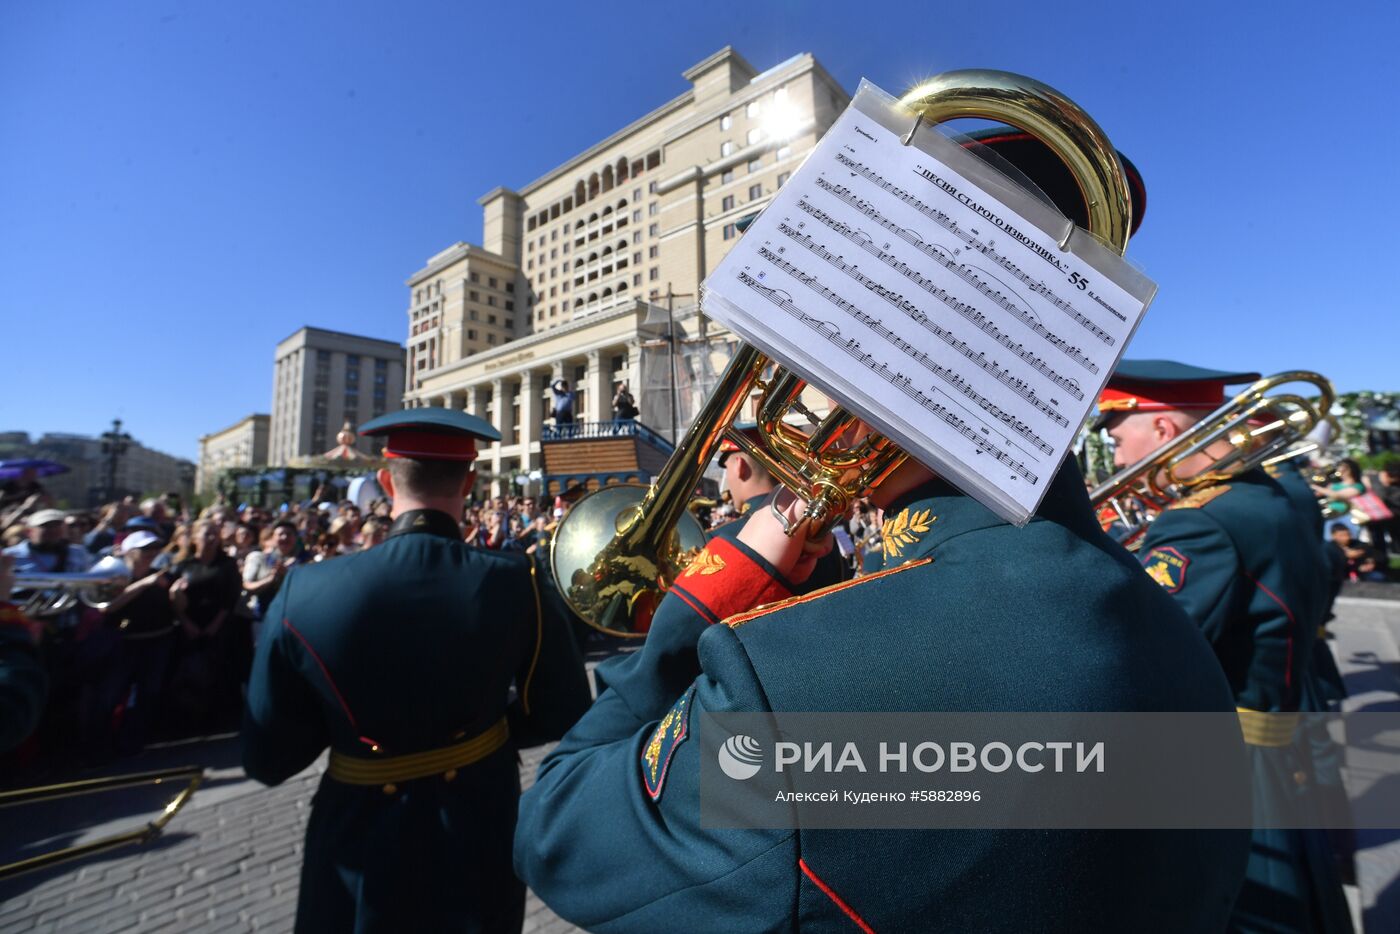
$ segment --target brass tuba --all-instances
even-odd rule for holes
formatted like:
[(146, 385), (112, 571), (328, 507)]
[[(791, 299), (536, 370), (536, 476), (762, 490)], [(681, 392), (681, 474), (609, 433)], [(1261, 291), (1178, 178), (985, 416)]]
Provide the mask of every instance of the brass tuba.
[[(613, 635), (644, 637), (656, 605), (697, 548), (704, 547), (704, 533), (686, 512), (686, 504), (722, 439), (726, 436), (807, 503), (806, 517), (787, 531), (821, 535), (846, 513), (853, 499), (867, 495), (902, 463), (907, 454), (884, 436), (869, 435), (852, 447), (843, 441), (858, 418), (838, 408), (819, 420), (800, 405), (805, 380), (749, 346), (739, 348), (689, 430), (651, 487), (636, 485), (605, 487), (580, 500), (557, 528), (551, 547), (551, 564), (559, 590), (572, 609), (589, 624)], [(937, 123), (960, 118), (980, 118), (1010, 124), (1039, 139), (1063, 161), (1075, 179), (1086, 204), (1090, 231), (1121, 254), (1126, 249), (1133, 214), (1125, 171), (1106, 135), (1082, 109), (1056, 90), (1029, 78), (1001, 71), (963, 70), (944, 73), (910, 90), (900, 101), (917, 122)], [(756, 390), (759, 443), (731, 428)]]
[[(1092, 490), (1089, 497), (1096, 510), (1109, 510), (1114, 520), (1126, 529), (1120, 541), (1130, 548), (1136, 545), (1155, 516), (1190, 491), (1230, 475), (1304, 454), (1316, 448), (1298, 444), (1317, 424), (1327, 418), (1336, 393), (1328, 379), (1311, 371), (1285, 371), (1256, 381), (1178, 437), (1135, 464), (1126, 467)], [(1231, 447), (1205, 469), (1188, 477), (1179, 475), (1178, 468), (1186, 460), (1224, 442)], [(1275, 392), (1291, 384), (1309, 384), (1316, 393), (1316, 401), (1293, 392)]]

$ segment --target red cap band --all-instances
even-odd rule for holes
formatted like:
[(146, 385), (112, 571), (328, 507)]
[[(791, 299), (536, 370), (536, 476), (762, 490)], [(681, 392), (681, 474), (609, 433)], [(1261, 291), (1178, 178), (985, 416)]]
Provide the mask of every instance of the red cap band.
[(1214, 410), (1225, 402), (1224, 382), (1203, 381), (1148, 383), (1133, 383), (1124, 381), (1105, 388), (1098, 401), (1098, 407), (1101, 412), (1116, 412), (1178, 410)]
[(477, 455), (474, 440), (471, 436), (446, 434), (434, 432), (401, 430), (388, 433), (383, 454), (385, 458), (407, 458), (430, 461), (474, 461)]

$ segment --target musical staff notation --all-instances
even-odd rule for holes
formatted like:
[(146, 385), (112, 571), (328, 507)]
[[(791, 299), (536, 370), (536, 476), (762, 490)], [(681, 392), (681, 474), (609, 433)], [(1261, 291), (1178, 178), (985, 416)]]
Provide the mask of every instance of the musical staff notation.
[[(759, 255), (838, 308), (846, 312), (935, 375), (944, 379), (998, 420), (1006, 424), (1042, 451), (1049, 454), (1053, 448), (1026, 424), (1003, 410), (978, 392), (957, 372), (942, 366), (885, 325), (883, 320), (864, 313), (854, 304), (820, 282), (817, 276), (803, 272), (787, 260), (765, 246), (759, 249)], [(948, 330), (925, 318), (922, 322), (928, 331), (992, 376), (1062, 428), (1069, 428), (1069, 421), (1052, 406), (1043, 401), (1029, 385), (992, 359), (988, 359)]]
[[(1033, 291), (1043, 296), (1056, 308), (1069, 316), (1096, 337), (1112, 346), (1113, 338), (1090, 318), (1077, 310), (1072, 304), (1055, 294), (1054, 290), (1042, 279), (1034, 277), (977, 235), (963, 228), (949, 214), (927, 204), (910, 192), (894, 184), (869, 167), (841, 153), (836, 153), (836, 160), (846, 168), (899, 199), (944, 228), (969, 249), (978, 251), (1002, 267)], [(1119, 320), (1126, 320), (1124, 315), (1110, 306), (1104, 305)], [(909, 228), (891, 229), (899, 236)]]
[(1039, 484), (1040, 478), (1031, 468), (991, 441), (948, 407), (936, 401), (914, 385), (912, 379), (863, 349), (861, 343), (854, 338), (842, 339), (841, 331), (829, 322), (806, 314), (779, 290), (765, 286), (747, 272), (738, 273), (739, 281), (785, 311), (816, 332), (848, 356), (860, 363), (973, 444), (979, 454), (985, 453), (1011, 470), (1014, 476), (1024, 479), (1033, 485)]
[[(901, 294), (889, 289), (862, 273), (857, 265), (845, 262), (844, 257), (833, 253), (804, 233), (782, 221), (778, 226), (779, 231), (844, 273), (875, 295), (907, 314), (920, 326), (934, 333), (933, 329), (939, 327), (924, 311)], [(1083, 400), (1084, 392), (1077, 380), (1062, 375), (1037, 354), (1002, 331), (989, 319), (962, 303), (954, 301), (948, 305), (967, 320), (1077, 400)]]
[[(1082, 350), (1043, 325), (1034, 314), (1016, 304), (977, 275), (977, 268), (957, 261), (950, 252), (933, 245), (922, 251), (976, 289), (1035, 333), (1091, 373), (1097, 373), (1098, 367)], [(963, 303), (887, 250), (878, 248), (863, 232), (833, 218), (803, 198), (798, 201), (798, 206), (830, 229), (851, 241), (955, 310), (970, 309), (976, 314), (981, 315), (973, 306)], [(862, 213), (884, 225), (903, 230), (899, 225), (889, 222), (873, 208), (867, 207)], [(837, 188), (819, 177), (816, 183), (825, 188)]]

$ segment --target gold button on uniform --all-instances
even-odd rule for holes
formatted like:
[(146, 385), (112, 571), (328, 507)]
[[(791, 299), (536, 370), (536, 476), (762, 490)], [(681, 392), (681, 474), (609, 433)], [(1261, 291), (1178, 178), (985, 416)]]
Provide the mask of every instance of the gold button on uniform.
[(396, 794), (398, 790), (396, 784), (392, 783), (387, 783), (382, 788), (383, 793), (386, 795), (392, 795)]

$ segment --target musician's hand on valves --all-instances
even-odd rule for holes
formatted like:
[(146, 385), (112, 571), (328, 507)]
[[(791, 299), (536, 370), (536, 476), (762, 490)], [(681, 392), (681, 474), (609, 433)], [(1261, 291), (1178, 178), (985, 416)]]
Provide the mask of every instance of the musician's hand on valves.
[(814, 540), (808, 538), (801, 527), (790, 537), (786, 530), (802, 521), (806, 512), (806, 504), (786, 488), (781, 487), (775, 492), (769, 507), (757, 510), (752, 514), (738, 535), (739, 541), (767, 560), (776, 570), (793, 583), (802, 583), (811, 575), (818, 561), (834, 547), (834, 538), (829, 532)]

